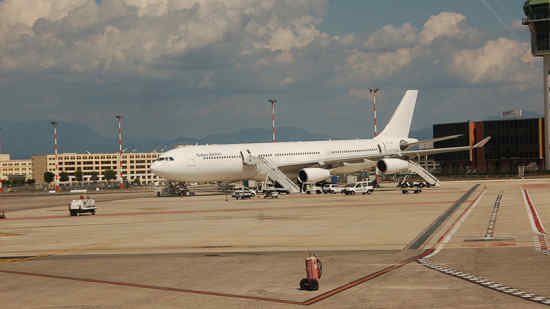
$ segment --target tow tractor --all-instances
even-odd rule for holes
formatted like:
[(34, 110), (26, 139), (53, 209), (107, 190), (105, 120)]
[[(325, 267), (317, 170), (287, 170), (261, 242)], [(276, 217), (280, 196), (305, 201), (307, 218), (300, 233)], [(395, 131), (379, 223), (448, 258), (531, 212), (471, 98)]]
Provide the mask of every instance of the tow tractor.
[(94, 199), (90, 199), (89, 196), (83, 197), (85, 196), (81, 195), (79, 200), (72, 200), (72, 201), (69, 205), (69, 211), (71, 216), (80, 216), (80, 214), (85, 213), (90, 213), (95, 216), (96, 210), (96, 204)]

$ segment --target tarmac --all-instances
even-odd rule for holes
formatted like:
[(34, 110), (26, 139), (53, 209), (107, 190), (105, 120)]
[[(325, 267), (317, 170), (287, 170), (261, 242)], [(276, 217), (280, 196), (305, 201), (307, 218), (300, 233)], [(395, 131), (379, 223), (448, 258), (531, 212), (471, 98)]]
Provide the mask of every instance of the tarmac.
[[(278, 308), (309, 306), (321, 308), (533, 308), (550, 305), (550, 255), (546, 227), (550, 228), (550, 179), (525, 180), (443, 182), (441, 188), (424, 189), (420, 194), (403, 194), (390, 184), (370, 195), (283, 195), (276, 199), (235, 200), (226, 195), (153, 198), (153, 193), (97, 195), (97, 215), (70, 217), (67, 208), (68, 201), (79, 196), (0, 196), (0, 208), (8, 208), (7, 219), (0, 219), (0, 298), (3, 308)], [(315, 253), (323, 260), (324, 269), (319, 291), (301, 291), (297, 284), (305, 276), (304, 259), (309, 251)]]

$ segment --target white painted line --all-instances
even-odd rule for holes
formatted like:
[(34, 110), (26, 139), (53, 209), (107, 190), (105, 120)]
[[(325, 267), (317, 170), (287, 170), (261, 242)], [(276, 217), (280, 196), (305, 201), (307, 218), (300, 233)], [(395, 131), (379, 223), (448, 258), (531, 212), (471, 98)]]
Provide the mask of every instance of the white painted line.
[(465, 221), (473, 210), (474, 210), (483, 196), (487, 191), (486, 187), (481, 194), (476, 199), (473, 204), (471, 204), (466, 212), (462, 214), (460, 218), (453, 227), (450, 231), (441, 242), (436, 245), (436, 249), (430, 254), (425, 257), (426, 259), (430, 258), (434, 256), (441, 251), (454, 235)]

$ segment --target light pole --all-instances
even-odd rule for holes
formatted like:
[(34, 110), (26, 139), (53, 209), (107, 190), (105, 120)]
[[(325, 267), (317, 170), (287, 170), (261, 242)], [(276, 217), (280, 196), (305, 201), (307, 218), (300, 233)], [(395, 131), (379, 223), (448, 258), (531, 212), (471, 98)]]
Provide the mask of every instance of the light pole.
[(374, 137), (376, 137), (378, 135), (377, 130), (377, 126), (376, 107), (376, 97), (379, 90), (378, 88), (369, 88), (369, 91), (372, 97), (373, 105), (373, 111), (374, 129)]
[(122, 192), (124, 190), (124, 186), (122, 172), (122, 156), (123, 152), (122, 145), (122, 135), (121, 122), (122, 116), (120, 115), (116, 115), (115, 117), (117, 120), (118, 128), (119, 148), (119, 162), (118, 166), (119, 170), (120, 188)]
[(275, 104), (278, 102), (277, 99), (273, 98), (272, 99), (268, 99), (268, 102), (270, 102), (272, 106), (272, 142), (275, 143), (276, 141), (276, 137), (275, 118)]
[(55, 121), (51, 121), (51, 123), (53, 127), (54, 150), (55, 156), (55, 191), (59, 193), (59, 182), (58, 163), (58, 143), (56, 127), (57, 127), (57, 122)]

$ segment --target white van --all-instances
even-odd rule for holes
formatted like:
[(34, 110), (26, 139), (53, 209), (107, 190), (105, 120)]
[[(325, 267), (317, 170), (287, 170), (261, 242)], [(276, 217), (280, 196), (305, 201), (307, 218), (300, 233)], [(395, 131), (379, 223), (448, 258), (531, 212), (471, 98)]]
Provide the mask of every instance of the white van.
[(374, 187), (367, 181), (362, 181), (364, 182), (360, 182), (349, 184), (345, 187), (343, 191), (346, 195), (363, 194), (369, 194), (373, 192), (374, 191)]

